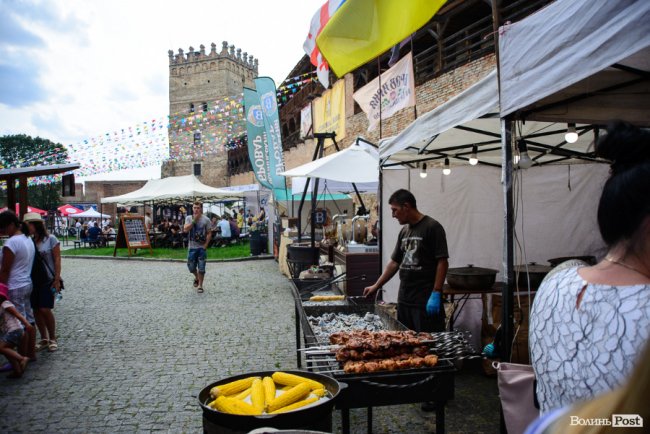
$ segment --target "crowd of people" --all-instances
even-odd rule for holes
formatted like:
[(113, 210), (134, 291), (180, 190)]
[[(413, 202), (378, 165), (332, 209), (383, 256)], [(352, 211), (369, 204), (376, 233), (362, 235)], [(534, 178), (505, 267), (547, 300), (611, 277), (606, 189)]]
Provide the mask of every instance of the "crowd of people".
[[(0, 269), (0, 354), (4, 355), (8, 361), (0, 370), (11, 371), (10, 378), (20, 378), (27, 367), (28, 362), (36, 360), (36, 352), (45, 349), (51, 352), (58, 351), (56, 322), (53, 311), (56, 294), (62, 291), (60, 243), (54, 235), (49, 234), (40, 215), (36, 213), (26, 213), (21, 222), (13, 211), (5, 211), (0, 214), (0, 235), (7, 237), (1, 250)], [(40, 340), (36, 343), (36, 329), (40, 335)], [(37, 276), (34, 270), (43, 270)], [(40, 268), (35, 266), (35, 260), (40, 264)]]

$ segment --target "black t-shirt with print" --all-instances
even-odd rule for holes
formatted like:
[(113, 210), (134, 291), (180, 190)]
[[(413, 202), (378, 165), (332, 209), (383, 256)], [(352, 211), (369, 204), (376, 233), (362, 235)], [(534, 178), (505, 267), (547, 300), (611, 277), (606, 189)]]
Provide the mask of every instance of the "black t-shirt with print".
[(413, 225), (407, 224), (400, 231), (395, 248), (392, 254), (391, 259), (400, 264), (399, 272), (400, 282), (398, 302), (408, 306), (421, 307), (425, 306), (433, 288), (436, 274), (436, 269), (439, 258), (449, 258), (445, 231), (441, 224), (429, 216), (424, 216), (419, 222)]

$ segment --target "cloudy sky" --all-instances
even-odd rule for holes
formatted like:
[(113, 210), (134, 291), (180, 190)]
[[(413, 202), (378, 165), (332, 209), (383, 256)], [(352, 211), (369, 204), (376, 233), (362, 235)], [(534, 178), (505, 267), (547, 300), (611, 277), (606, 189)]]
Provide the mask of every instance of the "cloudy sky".
[[(215, 42), (219, 50), (224, 39), (259, 59), (259, 74), (271, 76), (279, 84), (303, 55), (302, 44), (308, 31), (310, 18), (325, 0), (235, 0), (187, 1), (123, 0), (0, 0), (0, 135), (22, 133), (41, 136), (66, 145), (168, 115), (168, 51), (204, 44), (209, 52), (210, 43)], [(119, 174), (122, 179), (159, 177), (159, 168)], [(113, 178), (118, 174), (93, 176), (93, 180)]]

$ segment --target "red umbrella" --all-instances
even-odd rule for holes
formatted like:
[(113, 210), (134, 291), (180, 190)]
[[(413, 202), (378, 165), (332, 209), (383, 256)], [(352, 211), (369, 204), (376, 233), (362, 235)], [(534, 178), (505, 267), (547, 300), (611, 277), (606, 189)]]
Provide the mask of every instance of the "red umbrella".
[(67, 204), (61, 206), (57, 208), (59, 212), (60, 212), (62, 216), (74, 215), (75, 214), (82, 213), (83, 211), (71, 205)]
[[(28, 206), (27, 208), (27, 212), (31, 212), (40, 214), (41, 215), (47, 215), (47, 211), (34, 207)], [(15, 212), (18, 216), (19, 212), (19, 205), (20, 204), (16, 203), (15, 208)], [(0, 212), (8, 210), (7, 209), (7, 207), (3, 207), (0, 211)]]

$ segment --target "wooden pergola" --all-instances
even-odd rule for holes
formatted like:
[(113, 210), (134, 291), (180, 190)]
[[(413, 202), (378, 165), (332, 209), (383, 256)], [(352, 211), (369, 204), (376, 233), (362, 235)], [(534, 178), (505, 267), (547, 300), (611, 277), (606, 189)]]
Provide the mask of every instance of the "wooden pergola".
[[(44, 165), (16, 168), (4, 169), (0, 170), (0, 181), (6, 181), (7, 185), (7, 201), (6, 205), (9, 210), (15, 209), (16, 202), (20, 203), (19, 213), (19, 217), (22, 217), (27, 211), (28, 202), (27, 198), (28, 184), (28, 179), (34, 177), (52, 175), (69, 172), (79, 168), (80, 163), (69, 163), (67, 164)], [(18, 202), (16, 199), (16, 180), (19, 180), (18, 191)]]

